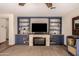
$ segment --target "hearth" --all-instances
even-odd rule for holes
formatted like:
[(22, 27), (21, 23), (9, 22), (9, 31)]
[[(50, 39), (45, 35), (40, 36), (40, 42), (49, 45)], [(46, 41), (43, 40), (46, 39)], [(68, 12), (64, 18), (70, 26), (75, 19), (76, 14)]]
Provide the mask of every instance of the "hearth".
[(46, 38), (40, 37), (34, 37), (33, 40), (33, 45), (36, 46), (46, 46)]

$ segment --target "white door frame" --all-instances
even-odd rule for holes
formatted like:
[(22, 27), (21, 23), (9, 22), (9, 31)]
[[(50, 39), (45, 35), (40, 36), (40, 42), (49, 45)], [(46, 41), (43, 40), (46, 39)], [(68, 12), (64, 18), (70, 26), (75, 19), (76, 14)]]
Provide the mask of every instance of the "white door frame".
[(0, 18), (8, 18), (9, 22), (9, 45), (14, 45), (15, 43), (15, 37), (14, 24), (14, 15), (12, 14), (0, 14)]

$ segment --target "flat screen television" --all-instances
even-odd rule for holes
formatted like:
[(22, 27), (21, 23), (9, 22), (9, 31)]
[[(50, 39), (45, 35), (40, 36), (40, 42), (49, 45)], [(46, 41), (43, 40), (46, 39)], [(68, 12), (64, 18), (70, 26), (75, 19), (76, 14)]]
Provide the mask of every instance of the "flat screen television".
[(47, 32), (47, 24), (45, 23), (32, 23), (32, 32), (39, 32), (37, 33), (42, 32)]

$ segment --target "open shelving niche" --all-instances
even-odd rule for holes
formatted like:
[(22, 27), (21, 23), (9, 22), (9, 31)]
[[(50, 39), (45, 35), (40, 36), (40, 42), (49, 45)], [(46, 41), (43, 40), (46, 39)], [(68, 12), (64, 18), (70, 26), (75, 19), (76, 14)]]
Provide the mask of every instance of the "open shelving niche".
[(50, 42), (51, 46), (53, 44), (64, 44), (64, 35), (61, 35), (62, 33), (61, 34), (62, 30), (62, 18), (53, 18), (55, 19), (50, 18), (49, 23), (49, 30), (50, 38)]
[(49, 33), (53, 35), (60, 35), (61, 33), (61, 20), (59, 19), (50, 19), (49, 25), (50, 25), (49, 29)]
[(22, 18), (18, 19), (18, 34), (25, 34), (29, 33), (30, 27), (30, 19), (28, 18)]

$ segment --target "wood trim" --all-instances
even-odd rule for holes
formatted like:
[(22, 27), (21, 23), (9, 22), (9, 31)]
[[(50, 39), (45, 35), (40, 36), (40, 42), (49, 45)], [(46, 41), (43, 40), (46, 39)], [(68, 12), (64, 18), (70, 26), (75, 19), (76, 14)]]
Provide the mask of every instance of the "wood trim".
[(62, 18), (60, 18), (60, 34), (62, 34)]
[(0, 50), (0, 53), (4, 51), (6, 48), (7, 50), (8, 44), (7, 46), (6, 44), (7, 41), (3, 41), (5, 42), (1, 42), (0, 45), (1, 46), (6, 45), (6, 46), (5, 47), (3, 50)]
[(60, 19), (62, 18), (57, 16), (58, 17), (30, 17), (32, 16), (29, 17), (19, 16), (17, 17), (21, 19), (22, 17), (22, 19), (25, 18), (48, 18), (57, 19), (61, 18)]
[(8, 45), (6, 48), (1, 51), (0, 52), (0, 53), (11, 47), (16, 46), (14, 45)]

